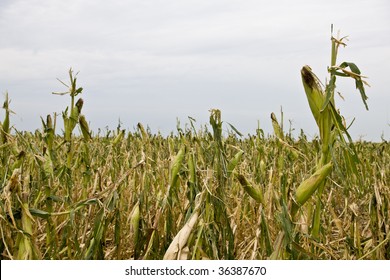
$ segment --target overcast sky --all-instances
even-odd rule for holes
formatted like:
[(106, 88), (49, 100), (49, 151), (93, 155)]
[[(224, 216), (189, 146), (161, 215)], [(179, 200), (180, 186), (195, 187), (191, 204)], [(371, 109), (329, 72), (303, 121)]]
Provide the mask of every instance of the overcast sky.
[[(208, 123), (210, 108), (221, 108), (223, 120), (232, 124), (244, 134), (254, 134), (259, 122), (267, 134), (272, 132), (270, 114), (274, 111), (278, 117), (282, 106), (287, 130), (290, 122), (297, 133), (302, 129), (310, 138), (318, 133), (305, 96), (300, 75), (301, 66), (308, 64), (323, 82), (327, 76), (326, 68), (330, 61), (330, 24), (343, 35), (349, 35), (348, 46), (340, 50), (339, 62), (351, 61), (356, 63), (371, 85), (367, 90), (369, 111), (366, 111), (352, 80), (338, 79), (338, 87), (345, 99), (336, 98), (336, 104), (348, 122), (357, 117), (350, 131), (354, 139), (379, 140), (383, 136), (390, 140), (390, 90), (388, 84), (390, 77), (390, 2), (385, 0), (317, 1), (303, 1), (183, 0), (95, 1), (77, 0), (0, 0), (0, 93), (9, 92), (12, 110), (16, 112), (11, 121), (18, 130), (35, 130), (41, 127), (40, 117), (55, 112), (61, 113), (69, 103), (69, 97), (52, 95), (52, 91), (67, 90), (55, 78), (67, 81), (69, 68), (79, 71), (78, 82), (84, 89), (82, 97), (85, 101), (83, 111), (93, 130), (108, 127), (113, 130), (121, 119), (122, 127), (133, 131), (139, 121), (156, 133), (175, 131), (177, 117), (183, 127), (190, 116), (196, 119), (198, 127)], [(0, 111), (0, 118), (4, 117), (4, 110)]]

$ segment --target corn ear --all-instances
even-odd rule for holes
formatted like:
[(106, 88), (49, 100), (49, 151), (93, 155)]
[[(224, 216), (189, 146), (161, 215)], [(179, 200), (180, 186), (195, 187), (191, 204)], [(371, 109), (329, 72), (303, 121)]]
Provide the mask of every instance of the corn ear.
[(320, 115), (321, 109), (325, 101), (325, 95), (322, 88), (321, 84), (317, 76), (313, 73), (311, 68), (305, 64), (301, 71), (301, 75), (304, 88), (306, 95), (308, 100), (309, 106), (316, 121), (318, 126), (320, 126)]
[(179, 172), (181, 168), (182, 162), (184, 158), (185, 152), (185, 146), (182, 146), (173, 161), (173, 163), (171, 169), (171, 175), (170, 186), (175, 186), (179, 175)]
[(53, 177), (54, 175), (54, 168), (52, 160), (49, 153), (46, 153), (44, 156), (43, 169), (45, 173), (46, 177), (47, 176)]
[(283, 133), (283, 131), (277, 120), (276, 115), (273, 113), (271, 113), (272, 127), (273, 125), (274, 132), (276, 136), (280, 139), (283, 139), (284, 138)]
[(63, 114), (64, 123), (65, 131), (65, 140), (70, 143), (72, 133), (79, 120), (80, 115), (83, 104), (83, 100), (80, 98), (76, 103), (76, 105), (71, 108), (71, 112), (69, 118), (67, 115), (68, 107)]
[(147, 140), (149, 139), (148, 135), (145, 129), (141, 123), (138, 123), (137, 126), (141, 133), (142, 137), (142, 139), (146, 141)]
[(79, 98), (75, 105), (77, 108), (80, 115), (84, 102), (82, 98)]
[(253, 186), (243, 175), (239, 174), (236, 175), (236, 176), (238, 180), (248, 194), (250, 196), (258, 202), (264, 204), (264, 200), (262, 190), (259, 188)]
[(88, 123), (87, 122), (84, 115), (80, 115), (79, 119), (79, 123), (83, 136), (86, 141), (90, 141), (92, 139)]
[(139, 237), (139, 232), (140, 214), (140, 209), (139, 202), (137, 202), (132, 211), (130, 221), (131, 227), (131, 231), (133, 234), (133, 242), (134, 250), (136, 251), (137, 246)]
[(3, 105), (3, 109), (5, 109), (5, 116), (4, 120), (2, 124), (0, 123), (1, 142), (0, 143), (3, 144), (7, 142), (7, 135), (8, 135), (10, 131), (9, 110), (9, 104), (8, 93), (6, 93), (5, 98), (4, 104)]
[(244, 151), (240, 150), (240, 151), (236, 153), (234, 157), (229, 161), (227, 168), (227, 172), (229, 177), (230, 177), (233, 171), (241, 159), (244, 153)]
[(311, 177), (310, 177), (302, 182), (298, 188), (297, 187), (295, 198), (299, 206), (302, 206), (311, 196), (330, 173), (332, 169), (333, 165), (331, 162), (318, 169)]
[(117, 136), (116, 136), (112, 142), (113, 145), (116, 145), (122, 141), (124, 137), (125, 131), (126, 130), (121, 130)]
[[(71, 132), (72, 132), (78, 122), (80, 113), (79, 108), (78, 106), (74, 106), (71, 110), (71, 114), (69, 120), (70, 133)], [(78, 103), (80, 100), (77, 102)]]

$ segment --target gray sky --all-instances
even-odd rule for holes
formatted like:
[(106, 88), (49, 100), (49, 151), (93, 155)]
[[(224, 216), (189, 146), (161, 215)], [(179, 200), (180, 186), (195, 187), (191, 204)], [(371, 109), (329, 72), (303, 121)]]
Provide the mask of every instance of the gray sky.
[[(184, 125), (189, 115), (197, 120), (198, 127), (208, 123), (210, 108), (221, 108), (223, 120), (232, 124), (241, 132), (254, 134), (259, 122), (266, 133), (272, 133), (270, 113), (275, 112), (278, 117), (282, 105), (286, 130), (290, 119), (297, 134), (302, 128), (309, 137), (318, 133), (305, 96), (300, 76), (300, 68), (307, 63), (323, 82), (327, 76), (326, 68), (330, 61), (330, 24), (349, 37), (346, 48), (340, 50), (339, 61), (354, 61), (368, 78), (371, 88), (367, 88), (369, 111), (366, 111), (352, 80), (338, 79), (338, 88), (346, 100), (337, 99), (336, 104), (349, 122), (356, 117), (350, 132), (354, 139), (379, 140), (382, 134), (390, 140), (390, 94), (388, 85), (390, 69), (390, 2), (384, 0), (324, 1), (253, 1), (223, 0), (212, 1), (188, 0), (140, 1), (32, 0), (0, 0), (0, 92), (8, 91), (12, 101), (11, 107), (17, 114), (12, 116), (12, 122), (18, 130), (34, 130), (41, 127), (40, 117), (55, 112), (60, 113), (69, 103), (69, 96), (55, 96), (50, 92), (66, 90), (55, 78), (67, 81), (69, 68), (79, 71), (78, 82), (85, 89), (81, 97), (85, 100), (83, 111), (92, 128), (115, 128), (120, 117), (123, 127), (132, 130), (139, 121), (155, 132), (169, 133), (176, 130), (176, 118)], [(3, 120), (4, 110), (0, 114)]]

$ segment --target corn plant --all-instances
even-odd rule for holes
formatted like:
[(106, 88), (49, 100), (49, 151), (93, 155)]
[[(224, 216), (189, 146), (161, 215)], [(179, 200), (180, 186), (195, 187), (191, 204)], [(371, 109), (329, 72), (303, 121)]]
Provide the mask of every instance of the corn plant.
[[(341, 38), (332, 36), (331, 60), (331, 64), (328, 69), (330, 76), (329, 81), (324, 90), (321, 83), (309, 66), (304, 66), (301, 71), (302, 79), (303, 84), (310, 108), (319, 129), (321, 144), (321, 155), (316, 168), (316, 172), (308, 179), (303, 182), (297, 189), (295, 195), (295, 202), (293, 207), (292, 214), (296, 215), (297, 207), (301, 207), (316, 190), (318, 190), (314, 217), (312, 227), (312, 236), (318, 239), (320, 232), (320, 225), (322, 206), (322, 196), (326, 182), (325, 180), (332, 170), (332, 155), (336, 146), (336, 142), (340, 143), (341, 147), (343, 148), (349, 170), (357, 175), (356, 164), (358, 160), (352, 140), (343, 121), (343, 119), (336, 107), (335, 100), (336, 78), (337, 76), (354, 78), (356, 84), (356, 88), (359, 90), (367, 110), (368, 108), (366, 101), (367, 97), (365, 93), (364, 84), (368, 85), (364, 80), (358, 67), (353, 62), (344, 62), (337, 66), (337, 55), (340, 46), (345, 46), (344, 42), (346, 37)], [(345, 140), (345, 136), (349, 139), (349, 143)]]
[[(53, 94), (59, 95), (63, 95), (70, 94), (71, 100), (70, 107), (66, 107), (65, 111), (62, 112), (62, 115), (64, 123), (64, 140), (62, 144), (65, 144), (67, 149), (67, 158), (66, 165), (62, 166), (62, 171), (64, 175), (66, 183), (68, 194), (67, 199), (72, 200), (72, 171), (72, 166), (74, 162), (75, 145), (72, 138), (73, 131), (77, 124), (79, 125), (81, 131), (85, 141), (89, 141), (91, 138), (89, 127), (84, 115), (80, 114), (84, 103), (83, 98), (79, 98), (75, 104), (75, 97), (82, 93), (83, 89), (82, 87), (77, 87), (77, 80), (76, 75), (73, 74), (73, 70), (71, 68), (69, 72), (70, 86), (60, 80), (59, 81), (69, 89), (65, 92), (53, 92)], [(45, 128), (51, 130), (49, 119)], [(85, 145), (84, 147), (87, 151), (88, 148)]]

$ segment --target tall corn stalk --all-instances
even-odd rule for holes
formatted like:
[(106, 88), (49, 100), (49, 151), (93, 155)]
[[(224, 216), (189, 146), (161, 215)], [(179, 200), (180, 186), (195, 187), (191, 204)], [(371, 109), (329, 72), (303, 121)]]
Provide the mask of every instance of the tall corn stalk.
[(64, 125), (64, 139), (63, 144), (65, 144), (67, 149), (67, 159), (66, 164), (63, 168), (66, 176), (67, 188), (68, 195), (67, 197), (71, 202), (72, 198), (72, 192), (71, 188), (72, 182), (72, 166), (74, 163), (74, 159), (75, 147), (73, 137), (73, 131), (77, 124), (78, 124), (82, 133), (84, 140), (87, 141), (91, 140), (91, 136), (87, 121), (86, 122), (85, 116), (81, 114), (81, 111), (84, 103), (83, 99), (79, 98), (75, 104), (75, 97), (82, 93), (83, 89), (82, 87), (77, 87), (77, 80), (76, 75), (73, 74), (73, 70), (71, 68), (69, 71), (70, 86), (58, 79), (62, 84), (68, 88), (68, 91), (64, 92), (53, 92), (53, 94), (60, 95), (64, 95), (69, 94), (71, 98), (70, 110), (68, 106), (62, 114)]
[[(301, 71), (302, 80), (308, 102), (313, 115), (319, 130), (321, 142), (321, 153), (320, 158), (317, 164), (315, 173), (298, 187), (295, 194), (295, 201), (292, 207), (292, 217), (296, 215), (299, 208), (317, 191), (316, 206), (311, 229), (312, 238), (319, 239), (321, 227), (322, 196), (326, 183), (326, 179), (331, 172), (333, 164), (332, 159), (336, 142), (340, 143), (345, 155), (346, 164), (350, 172), (357, 174), (356, 164), (358, 160), (352, 140), (343, 121), (343, 118), (336, 106), (335, 102), (336, 76), (354, 78), (356, 87), (359, 91), (366, 108), (368, 110), (364, 85), (368, 85), (364, 80), (358, 67), (353, 62), (344, 62), (337, 66), (337, 55), (340, 46), (347, 46), (344, 42), (347, 37), (337, 38), (332, 35), (331, 38), (332, 45), (331, 50), (331, 64), (327, 71), (330, 73), (329, 81), (324, 89), (321, 83), (309, 66), (304, 66)], [(347, 137), (348, 141), (344, 138)]]
[(1, 123), (0, 121), (0, 144), (4, 144), (7, 142), (7, 138), (10, 132), (10, 117), (9, 119), (10, 114), (11, 110), (10, 112), (9, 105), (10, 101), (8, 97), (8, 93), (6, 93), (5, 96), (5, 100), (3, 104), (3, 108), (5, 111), (5, 117), (3, 122)]
[(220, 255), (215, 257), (222, 257), (226, 259), (233, 259), (234, 243), (234, 237), (227, 211), (227, 193), (228, 166), (225, 148), (222, 138), (222, 127), (221, 114), (220, 110), (214, 109), (211, 110), (210, 121), (213, 131), (213, 145), (215, 154), (213, 159), (214, 165), (214, 169), (216, 172), (217, 185), (214, 194), (208, 196), (210, 205), (214, 205), (214, 218), (213, 216), (214, 227), (218, 244)]

